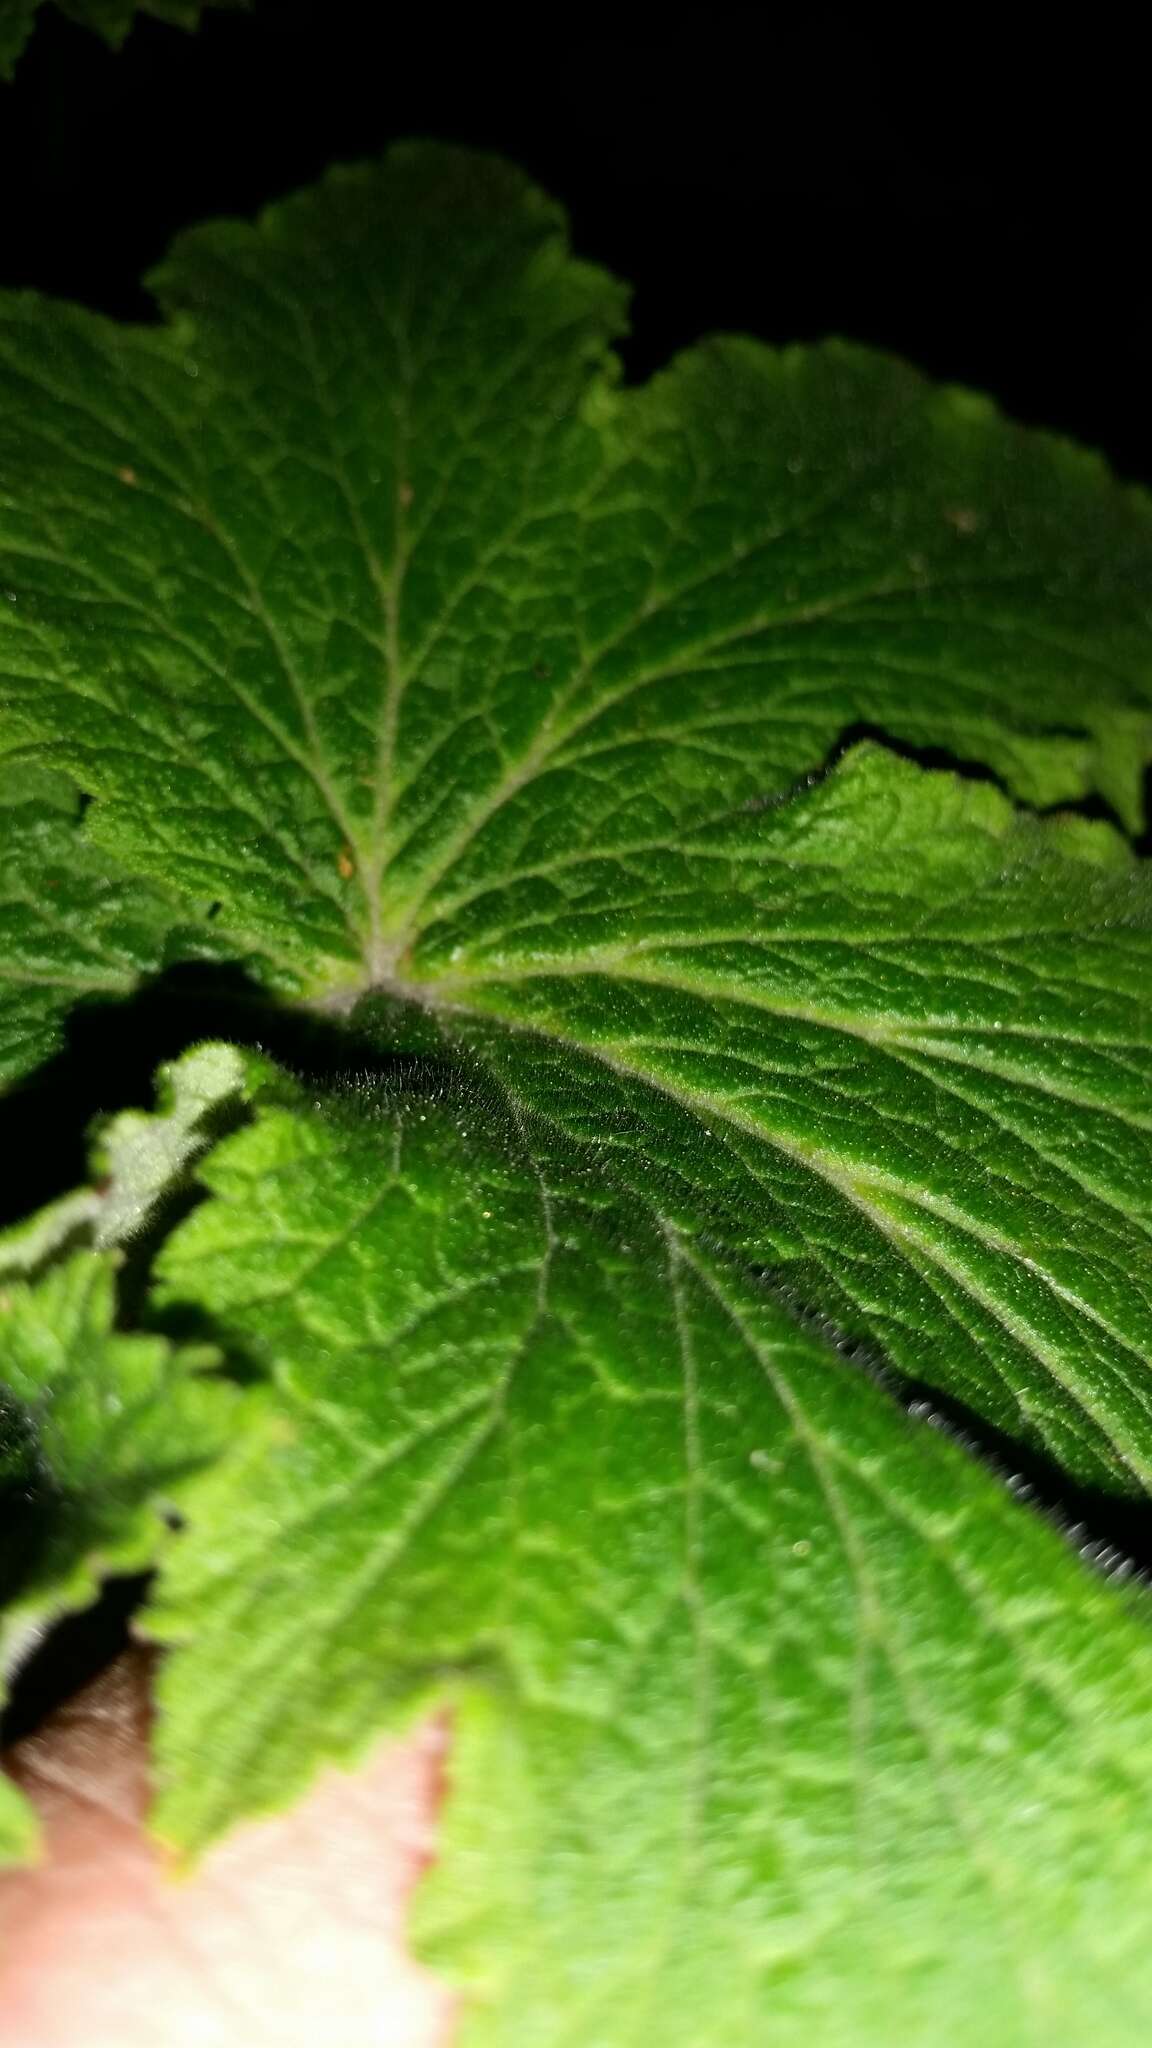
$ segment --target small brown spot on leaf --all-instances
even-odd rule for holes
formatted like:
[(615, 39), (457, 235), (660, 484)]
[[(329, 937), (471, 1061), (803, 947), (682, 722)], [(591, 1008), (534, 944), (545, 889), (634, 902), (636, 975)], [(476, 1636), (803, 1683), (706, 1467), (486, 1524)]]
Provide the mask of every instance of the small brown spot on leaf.
[(405, 509), (409, 508), (413, 502), (414, 494), (413, 487), (409, 481), (405, 480), (400, 483), (398, 490), (398, 497), (400, 505)]
[(959, 506), (947, 508), (944, 516), (957, 533), (963, 535), (972, 535), (978, 530), (980, 523), (978, 514), (970, 507)]
[(126, 465), (119, 468), (117, 472), (118, 480), (126, 486), (135, 486), (138, 481), (137, 472), (131, 467)]
[(341, 877), (346, 880), (351, 879), (354, 873), (354, 864), (350, 848), (345, 844), (340, 850), (338, 856), (338, 867)]

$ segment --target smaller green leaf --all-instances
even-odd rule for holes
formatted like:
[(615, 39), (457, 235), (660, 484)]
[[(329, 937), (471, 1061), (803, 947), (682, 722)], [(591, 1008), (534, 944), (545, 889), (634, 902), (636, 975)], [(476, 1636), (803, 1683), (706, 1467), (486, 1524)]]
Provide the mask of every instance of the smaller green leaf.
[(157, 1545), (154, 1501), (220, 1445), (229, 1393), (204, 1373), (216, 1355), (203, 1348), (176, 1351), (163, 1337), (115, 1330), (115, 1258), (81, 1253), (36, 1283), (7, 1283), (0, 1295), (0, 1361), (7, 1412), (0, 1473), (28, 1511), (36, 1542), (20, 1541), (15, 1533), (24, 1517), (6, 1518), (1, 1580), (8, 1602), (0, 1642), (11, 1642), (14, 1623), (46, 1606), (72, 1606), (91, 1589), (94, 1569), (136, 1569), (148, 1562)]
[[(0, 1668), (9, 1675), (56, 1617), (89, 1604), (105, 1575), (142, 1571), (156, 1562), (183, 1484), (228, 1443), (243, 1396), (206, 1372), (216, 1356), (204, 1349), (175, 1349), (161, 1336), (118, 1333), (115, 1328), (115, 1257), (82, 1252), (37, 1282), (6, 1282), (0, 1289)], [(19, 1851), (27, 1842), (7, 1800), (0, 1812), (0, 1859)]]
[(100, 1251), (129, 1242), (150, 1220), (159, 1204), (182, 1184), (190, 1164), (235, 1118), (248, 1074), (259, 1070), (261, 1062), (220, 1043), (205, 1043), (158, 1070), (156, 1112), (128, 1109), (111, 1118), (95, 1135), (92, 1152), (93, 1184), (73, 1191), (0, 1234), (0, 1276), (32, 1276), (64, 1252), (83, 1246)]
[[(166, 1535), (165, 1508), (175, 1503), (183, 1479), (219, 1453), (230, 1439), (240, 1406), (255, 1420), (256, 1400), (203, 1373), (215, 1352), (173, 1349), (163, 1338), (115, 1331), (115, 1247), (131, 1239), (181, 1184), (190, 1164), (234, 1117), (240, 1089), (264, 1064), (220, 1044), (205, 1044), (159, 1070), (156, 1112), (123, 1111), (95, 1133), (92, 1155), (93, 1181), (0, 1235), (0, 1672), (14, 1670), (56, 1616), (88, 1604), (106, 1573), (136, 1571), (153, 1564)], [(0, 1780), (0, 1862), (26, 1860), (36, 1845), (29, 1809), (7, 1781)]]
[(158, 1109), (153, 1113), (129, 1109), (116, 1116), (97, 1135), (92, 1158), (100, 1188), (98, 1213), (93, 1217), (92, 1242), (96, 1250), (128, 1242), (144, 1226), (159, 1202), (185, 1179), (189, 1167), (233, 1119), (250, 1076), (263, 1064), (253, 1056), (246, 1058), (230, 1045), (207, 1043), (194, 1048), (160, 1070), (157, 1082)]

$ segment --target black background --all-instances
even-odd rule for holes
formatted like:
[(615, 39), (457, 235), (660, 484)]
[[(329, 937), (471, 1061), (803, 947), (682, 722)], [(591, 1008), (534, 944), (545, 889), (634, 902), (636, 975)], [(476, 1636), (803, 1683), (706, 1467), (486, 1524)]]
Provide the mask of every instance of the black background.
[(1045, 21), (1042, 51), (1006, 48), (993, 16), (937, 8), (915, 28), (885, 26), (885, 9), (805, 10), (800, 27), (771, 8), (590, 9), (458, 10), (374, 0), (256, 0), (250, 15), (208, 12), (197, 37), (142, 19), (118, 56), (47, 7), (11, 88), (0, 87), (0, 284), (37, 286), (128, 317), (150, 310), (138, 280), (182, 225), (219, 212), (245, 213), (317, 175), (328, 162), (376, 153), (397, 135), (433, 135), (497, 149), (521, 163), (570, 208), (577, 247), (636, 285), (628, 374), (642, 375), (703, 331), (736, 328), (779, 342), (837, 333), (883, 345), (939, 375), (988, 389), (1015, 415), (1104, 448), (1124, 475), (1152, 482), (1152, 419), (1145, 391), (1152, 324), (1147, 274), (1147, 117), (1135, 99), (1144, 71), (1104, 25), (1093, 45), (1091, 15), (1054, 58), (1052, 21)]
[[(1146, 393), (1152, 323), (1147, 267), (1148, 146), (1136, 56), (1087, 24), (1053, 66), (1049, 20), (1043, 50), (1004, 50), (1001, 27), (942, 7), (915, 28), (878, 27), (874, 10), (806, 10), (800, 26), (768, 7), (599, 12), (557, 6), (528, 15), (392, 5), (390, 0), (257, 0), (250, 14), (208, 13), (198, 37), (141, 20), (119, 54), (46, 8), (11, 87), (0, 86), (0, 285), (61, 293), (124, 319), (152, 316), (140, 279), (182, 226), (217, 213), (250, 213), (339, 160), (375, 154), (397, 136), (434, 136), (498, 150), (520, 163), (567, 205), (577, 248), (636, 287), (626, 374), (640, 378), (703, 332), (740, 329), (776, 343), (839, 334), (888, 348), (937, 375), (989, 390), (1011, 414), (1103, 448), (1122, 475), (1152, 484), (1152, 413)], [(200, 1035), (249, 1036), (233, 989), (188, 990), (177, 978), (124, 1004), (76, 1013), (61, 1057), (0, 1106), (0, 1149), (20, 1170), (4, 1176), (10, 1208), (23, 1212), (84, 1176), (84, 1125), (98, 1109), (151, 1100), (154, 1066)], [(22, 1678), (5, 1727), (17, 1734), (118, 1646), (139, 1585), (113, 1586), (94, 1616), (62, 1628)], [(977, 1427), (973, 1447), (1033, 1479), (1039, 1496), (1152, 1569), (1152, 1526), (1145, 1508), (1067, 1493), (1042, 1466)]]

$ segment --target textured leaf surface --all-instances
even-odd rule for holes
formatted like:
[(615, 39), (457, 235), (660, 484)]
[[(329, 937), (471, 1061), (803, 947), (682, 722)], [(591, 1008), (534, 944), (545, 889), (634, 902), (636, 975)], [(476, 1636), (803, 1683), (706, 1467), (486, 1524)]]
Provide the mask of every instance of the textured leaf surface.
[(37, 739), (97, 797), (91, 827), (134, 864), (223, 904), (222, 923), (277, 955), (282, 980), (363, 982), (395, 967), (422, 904), (546, 859), (559, 848), (634, 857), (767, 793), (783, 793), (859, 720), (986, 762), (1033, 802), (1100, 790), (1133, 822), (1152, 721), (1149, 627), (1152, 518), (1091, 456), (1004, 424), (982, 400), (933, 387), (901, 364), (846, 346), (778, 353), (735, 339), (702, 344), (642, 391), (620, 390), (606, 346), (623, 322), (621, 288), (566, 255), (558, 211), (505, 165), (457, 152), (408, 147), (377, 168), (340, 172), (250, 228), (229, 222), (186, 236), (153, 281), (171, 325), (133, 330), (33, 298), (7, 298), (0, 314), (0, 733)]
[[(1095, 793), (1132, 829), (1152, 733), (1152, 520), (1095, 460), (863, 350), (706, 342), (642, 390), (622, 390), (608, 346), (623, 321), (620, 288), (567, 254), (556, 210), (504, 165), (424, 146), (331, 179), (264, 218), (186, 236), (155, 281), (168, 324), (133, 330), (24, 297), (0, 304), (0, 750), (92, 794), (82, 845), (170, 906), (164, 958), (201, 943), (255, 959), (270, 988), (315, 1000), (376, 1038), (386, 1078), (317, 1107), (250, 1067), (263, 1113), (208, 1158), (213, 1198), (180, 1226), (162, 1262), (166, 1305), (212, 1321), (223, 1347), (276, 1384), (226, 1464), (196, 1480), (189, 1533), (168, 1563), (153, 1626), (181, 1644), (166, 1677), (164, 1828), (186, 1846), (300, 1786), (319, 1753), (348, 1753), (429, 1697), (459, 1702), (447, 1852), (427, 1913), (440, 1951), (473, 1990), (475, 2042), (631, 2044), (1132, 2041), (1150, 2030), (1145, 1792), (1152, 1709), (1146, 1600), (1105, 1586), (960, 1448), (919, 1427), (837, 1345), (1039, 1447), (1077, 1482), (1143, 1495), (1152, 1463), (1148, 881), (1117, 830), (1017, 812)], [(861, 730), (954, 755), (1002, 784), (920, 770), (861, 735)], [(171, 1134), (180, 1171), (211, 1131), (194, 1118)]]
[[(72, 20), (95, 31), (114, 47), (122, 43), (139, 12), (188, 30), (197, 28), (204, 6), (245, 7), (248, 0), (56, 0), (60, 10)], [(10, 78), (17, 60), (30, 36), (41, 0), (0, 0), (0, 80)]]
[(872, 755), (813, 804), (761, 809), (860, 717), (985, 758), (1034, 797), (1098, 786), (1132, 810), (1148, 686), (1149, 514), (1088, 456), (999, 423), (984, 405), (858, 350), (772, 353), (745, 343), (706, 344), (642, 392), (619, 392), (604, 367), (605, 340), (621, 321), (618, 288), (564, 256), (555, 211), (503, 165), (417, 148), (289, 202), (255, 230), (228, 224), (187, 237), (158, 280), (176, 325), (132, 334), (71, 311), (11, 300), (0, 346), (16, 402), (4, 424), (10, 495), (7, 726), (98, 790), (90, 827), (125, 857), (222, 904), (219, 928), (263, 945), (282, 986), (390, 983), (435, 1003), (497, 1011), (546, 1035), (518, 1058), (587, 1085), (640, 1135), (683, 1114), (669, 1143), (713, 1210), (725, 1180), (753, 1207), (747, 1250), (794, 1275), (802, 1298), (874, 1331), (907, 1372), (944, 1371), (953, 1392), (1097, 1478), (1142, 1479), (1140, 1364), (1146, 1353), (1146, 893), (1106, 835), (1016, 827), (993, 791), (926, 782)]
[[(637, 864), (564, 857), (531, 882), (472, 891), (413, 948), (412, 971), (441, 1010), (446, 1039), (475, 1043), (525, 1100), (570, 1133), (602, 1143), (615, 1173), (642, 1194), (657, 1180), (681, 1222), (765, 1265), (798, 1305), (830, 1315), (850, 1340), (873, 1339), (910, 1380), (928, 1380), (1093, 1483), (1144, 1487), (1152, 1458), (1152, 1267), (1149, 1262), (1152, 886), (1113, 833), (1075, 821), (1037, 825), (988, 786), (927, 774), (872, 748), (856, 751), (822, 786), (782, 807), (703, 829)], [(480, 1033), (468, 1014), (485, 1008), (526, 1029)]]
[(680, 1236), (670, 1219), (615, 1202), (599, 1167), (499, 1102), (429, 1075), (423, 1091), (313, 1111), (271, 1103), (203, 1169), (216, 1196), (179, 1229), (164, 1258), (165, 1294), (208, 1303), (226, 1333), (265, 1360), (281, 1386), (280, 1437), (253, 1441), (247, 1461), (201, 1483), (151, 1625), (186, 1640), (163, 1679), (161, 1828), (187, 1845), (299, 1784), (319, 1752), (353, 1753), (408, 1705), (445, 1693), (457, 1702), (456, 1795), (425, 1915), (437, 1952), (468, 1980), (475, 2004), (464, 2040), (528, 2043), (881, 2042), (1023, 2044), (1052, 2038), (1134, 2040), (1152, 1990), (1146, 1944), (1152, 1653), (1143, 1616), (1088, 1574), (1062, 1542), (933, 1430), (910, 1423), (866, 1378), (799, 1331), (760, 1284)]

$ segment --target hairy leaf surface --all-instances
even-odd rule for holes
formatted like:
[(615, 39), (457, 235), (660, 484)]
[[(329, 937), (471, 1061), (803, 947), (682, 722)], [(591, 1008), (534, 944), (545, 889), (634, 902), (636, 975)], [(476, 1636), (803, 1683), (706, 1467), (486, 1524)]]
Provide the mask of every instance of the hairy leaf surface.
[[(469, 1988), (474, 2042), (638, 2044), (1134, 2041), (1152, 2026), (1146, 1820), (1152, 1669), (1146, 1597), (1105, 1585), (961, 1446), (903, 1416), (892, 1393), (927, 1387), (1047, 1457), (1064, 1482), (1146, 1499), (1152, 1455), (1149, 1175), (1152, 897), (1131, 846), (1152, 739), (1152, 517), (1095, 459), (865, 349), (705, 341), (640, 390), (619, 382), (620, 287), (568, 253), (558, 211), (505, 164), (416, 145), (270, 210), (185, 236), (154, 280), (163, 323), (132, 329), (26, 296), (0, 300), (0, 746), (11, 781), (0, 963), (11, 1074), (42, 1057), (72, 996), (117, 991), (198, 950), (244, 963), (266, 991), (316, 1006), (349, 1054), (345, 1087), (300, 1089), (226, 1048), (202, 1048), (106, 1199), (39, 1218), (7, 1251), (64, 1289), (73, 1230), (161, 1228), (157, 1199), (234, 1117), (240, 1076), (259, 1113), (205, 1159), (210, 1197), (170, 1237), (145, 1317), (184, 1318), (274, 1389), (189, 1494), (189, 1532), (166, 1558), (151, 1625), (177, 1648), (165, 1677), (163, 1828), (189, 1849), (429, 1700), (455, 1702), (457, 1734), (444, 1860), (426, 1908), (438, 1952)], [(1089, 796), (1113, 823), (1037, 814)]]
[[(852, 1341), (873, 1339), (909, 1379), (941, 1386), (995, 1425), (1041, 1445), (1084, 1480), (1142, 1490), (1152, 1469), (1152, 1266), (1149, 1262), (1152, 896), (1148, 875), (1106, 828), (1024, 819), (991, 787), (922, 772), (875, 749), (861, 749), (818, 788), (782, 807), (688, 834), (644, 863), (559, 861), (531, 883), (471, 892), (414, 946), (411, 967), (440, 1011), (445, 1040), (474, 1044), (523, 1099), (566, 1131), (602, 1144), (616, 1174), (641, 1193), (658, 1181), (683, 1227), (721, 1241), (769, 1271), (798, 1306), (830, 1315)], [(523, 1028), (484, 1033), (473, 1018), (484, 1009)]]
[(989, 764), (1029, 801), (1049, 803), (1096, 789), (1134, 823), (1152, 723), (1149, 629), (1152, 523), (1144, 500), (1115, 486), (1095, 457), (1003, 423), (982, 399), (931, 386), (900, 363), (844, 345), (779, 353), (736, 339), (701, 344), (643, 390), (621, 390), (607, 346), (624, 321), (621, 288), (566, 254), (558, 211), (508, 167), (464, 152), (396, 149), (384, 169), (344, 170), (250, 226), (224, 223), (186, 235), (152, 281), (170, 324), (135, 330), (26, 296), (0, 309), (1, 734), (34, 740), (96, 797), (90, 829), (141, 869), (221, 903), (225, 925), (274, 953), (289, 984), (371, 981), (396, 968), (412, 933), (464, 886), (514, 878), (557, 850), (634, 858), (792, 785), (859, 721)]

